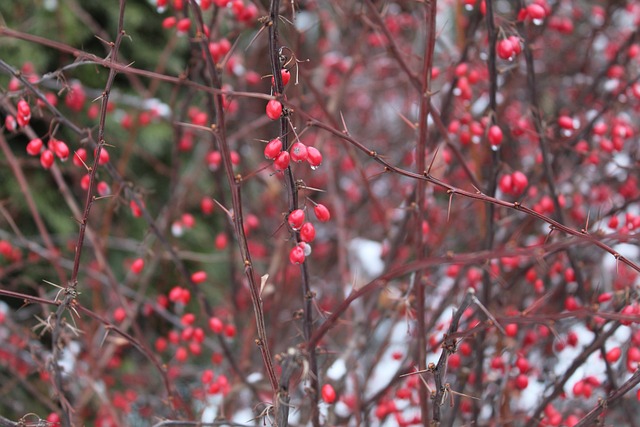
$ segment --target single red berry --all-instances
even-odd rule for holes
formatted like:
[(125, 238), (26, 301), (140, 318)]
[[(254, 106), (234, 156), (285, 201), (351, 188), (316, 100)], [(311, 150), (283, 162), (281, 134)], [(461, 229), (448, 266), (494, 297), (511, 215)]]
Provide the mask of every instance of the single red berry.
[(297, 245), (296, 246), (292, 248), (289, 255), (289, 259), (291, 263), (296, 265), (302, 263), (306, 260), (305, 259), (304, 249)]
[(290, 80), (290, 72), (286, 69), (282, 69), (281, 71), (281, 75), (283, 83), (286, 86)]
[(130, 269), (133, 274), (140, 274), (144, 267), (144, 259), (142, 258), (136, 258), (131, 265)]
[(516, 378), (515, 383), (516, 387), (520, 390), (523, 390), (527, 388), (528, 384), (528, 377), (524, 374), (519, 374)]
[(215, 245), (216, 249), (221, 250), (225, 249), (228, 243), (228, 239), (226, 234), (224, 233), (220, 233), (216, 236), (215, 241)]
[(511, 176), (512, 180), (512, 194), (517, 195), (522, 194), (528, 185), (528, 180), (525, 174), (519, 171), (515, 171)]
[(510, 39), (503, 39), (497, 43), (496, 48), (496, 53), (501, 59), (510, 60), (515, 54), (513, 45)]
[(209, 197), (203, 197), (200, 205), (201, 209), (201, 210), (204, 215), (208, 215), (212, 214), (215, 208), (215, 202)]
[(111, 194), (111, 190), (107, 182), (103, 181), (99, 181), (97, 185), (97, 191), (99, 195), (103, 197)]
[(282, 151), (275, 160), (274, 164), (277, 170), (282, 170), (286, 169), (289, 165), (290, 161), (290, 155), (288, 151)]
[(183, 347), (178, 347), (175, 354), (176, 361), (182, 362), (186, 361), (188, 357), (188, 353), (186, 349)]
[(568, 296), (565, 300), (565, 309), (568, 311), (573, 311), (577, 310), (581, 307), (575, 297), (571, 296)]
[(572, 118), (568, 116), (564, 115), (558, 118), (558, 124), (561, 128), (569, 130), (573, 130), (574, 128), (574, 122)]
[(90, 176), (88, 173), (81, 178), (80, 185), (82, 189), (86, 191), (89, 189), (90, 180)]
[(515, 55), (519, 55), (521, 53), (522, 49), (521, 45), (520, 44), (520, 39), (516, 36), (508, 36), (508, 40), (511, 41), (512, 47), (513, 47), (513, 51)]
[(290, 152), (291, 160), (299, 163), (308, 159), (308, 151), (306, 145), (300, 142), (296, 142), (290, 147)]
[(324, 384), (322, 388), (321, 392), (323, 400), (327, 403), (331, 404), (335, 402), (336, 400), (336, 393), (332, 385), (330, 384)]
[(211, 171), (214, 171), (218, 169), (221, 164), (222, 160), (221, 153), (218, 151), (212, 151), (207, 154), (206, 159), (208, 166)]
[(54, 161), (54, 156), (53, 152), (47, 149), (41, 153), (40, 158), (40, 162), (42, 166), (44, 169), (48, 169), (53, 165)]
[(498, 186), (501, 191), (506, 194), (511, 194), (511, 191), (513, 186), (513, 182), (512, 175), (506, 174), (508, 175), (503, 175), (499, 180)]
[(321, 204), (317, 204), (314, 208), (314, 212), (317, 218), (320, 222), (326, 222), (330, 220), (330, 213), (328, 209), (325, 205)]
[(606, 360), (610, 363), (614, 363), (618, 361), (620, 359), (621, 355), (621, 351), (620, 347), (614, 347), (614, 348), (608, 351), (605, 356)]
[(505, 326), (505, 331), (507, 336), (510, 337), (514, 337), (517, 335), (518, 331), (518, 325), (514, 323), (510, 323)]
[(181, 18), (176, 24), (177, 31), (180, 33), (187, 33), (191, 27), (191, 23), (189, 18)]
[(13, 132), (17, 129), (17, 125), (15, 117), (12, 115), (7, 115), (5, 119), (5, 127), (6, 127), (8, 131)]
[(305, 222), (300, 229), (300, 236), (301, 240), (307, 243), (312, 243), (315, 238), (316, 233), (315, 228), (312, 223), (308, 222)]
[(315, 170), (322, 162), (322, 155), (319, 150), (312, 146), (308, 146), (307, 149), (307, 162), (310, 164), (311, 168)]
[(235, 336), (237, 332), (236, 327), (232, 324), (227, 324), (224, 329), (224, 333), (226, 337), (231, 338), (235, 337)]
[(56, 155), (61, 161), (65, 161), (68, 159), (70, 152), (69, 148), (68, 148), (67, 144), (62, 141), (58, 140), (56, 140), (56, 142), (54, 146), (54, 151)]
[(31, 116), (31, 112), (29, 104), (24, 100), (22, 98), (19, 102), (18, 100), (17, 108), (18, 114), (23, 116), (26, 118)]
[(241, 159), (239, 153), (233, 149), (230, 153), (230, 159), (233, 166), (236, 166), (241, 163), (240, 162)]
[(26, 150), (29, 155), (34, 156), (39, 154), (43, 146), (43, 141), (39, 138), (35, 138), (30, 141), (26, 146)]
[(272, 120), (276, 120), (280, 118), (282, 113), (282, 105), (279, 101), (275, 100), (270, 100), (267, 104), (266, 109), (266, 113), (268, 117)]
[(496, 148), (500, 146), (502, 142), (503, 138), (503, 133), (500, 127), (496, 125), (492, 125), (489, 129), (488, 134), (488, 140), (492, 148)]
[(535, 3), (531, 3), (533, 4), (528, 5), (526, 9), (528, 14), (531, 18), (535, 20), (539, 20), (544, 19), (546, 15), (546, 11), (545, 10), (541, 5)]
[(278, 138), (270, 140), (267, 144), (264, 150), (264, 154), (266, 159), (272, 160), (276, 158), (282, 151), (282, 141)]
[(99, 165), (103, 165), (109, 162), (110, 156), (109, 158), (109, 154), (107, 151), (103, 146), (102, 149), (100, 151), (99, 161)]
[(297, 230), (299, 230), (303, 224), (305, 220), (305, 215), (304, 211), (300, 209), (296, 209), (291, 212), (288, 216), (288, 222), (292, 229)]
[(81, 148), (76, 151), (74, 156), (73, 157), (73, 163), (75, 166), (82, 167), (86, 165), (87, 159), (88, 158), (87, 151), (83, 148)]
[(132, 200), (130, 202), (130, 208), (133, 216), (137, 218), (141, 217), (142, 215), (142, 207), (138, 205), (138, 204), (136, 201)]
[(191, 280), (196, 284), (202, 283), (203, 282), (207, 280), (207, 273), (204, 271), (196, 271), (198, 272), (194, 272), (191, 276)]
[(162, 21), (162, 27), (165, 29), (169, 29), (175, 27), (177, 22), (177, 18), (175, 16), (171, 16), (166, 18)]
[[(188, 326), (193, 325), (196, 319), (195, 315), (192, 313), (185, 313), (181, 318), (181, 322), (184, 326)], [(188, 335), (188, 339), (190, 339), (193, 333), (193, 327)]]
[(223, 332), (224, 326), (223, 322), (217, 317), (211, 317), (209, 320), (209, 326), (212, 331), (216, 334), (219, 334)]
[(120, 323), (125, 320), (126, 316), (126, 312), (123, 307), (118, 307), (114, 312), (114, 320), (118, 323)]

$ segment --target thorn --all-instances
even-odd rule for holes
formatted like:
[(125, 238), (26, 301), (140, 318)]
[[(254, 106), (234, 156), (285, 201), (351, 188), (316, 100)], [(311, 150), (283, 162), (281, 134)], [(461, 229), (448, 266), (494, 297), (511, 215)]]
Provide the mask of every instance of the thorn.
[(429, 175), (438, 153), (440, 148), (440, 145), (438, 145), (431, 160), (431, 162), (428, 168), (427, 173)]
[(88, 166), (85, 162), (77, 153), (77, 151), (74, 151), (74, 154), (80, 161), (84, 166), (86, 168), (87, 172), (89, 172), (91, 171), (91, 167)]
[(214, 203), (215, 203), (228, 215), (230, 219), (233, 219), (233, 216), (229, 210), (225, 207), (218, 201), (215, 199), (213, 199)]
[(350, 136), (350, 134), (345, 122), (344, 117), (342, 112), (341, 110), (340, 115), (343, 126), (343, 131), (346, 135)]
[(451, 192), (450, 195), (448, 204), (447, 217), (447, 222), (449, 222), (450, 216), (451, 206), (452, 202), (452, 198), (454, 194), (454, 192)]

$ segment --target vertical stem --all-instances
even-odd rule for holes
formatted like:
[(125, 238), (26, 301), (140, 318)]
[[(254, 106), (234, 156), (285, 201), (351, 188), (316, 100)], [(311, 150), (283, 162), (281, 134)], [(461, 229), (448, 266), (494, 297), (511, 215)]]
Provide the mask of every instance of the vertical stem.
[[(320, 426), (318, 404), (319, 399), (318, 386), (318, 372), (316, 350), (315, 345), (309, 346), (313, 330), (313, 300), (314, 296), (311, 290), (309, 282), (309, 273), (307, 261), (300, 263), (303, 300), (303, 334), (306, 344), (309, 363), (309, 389), (311, 404), (311, 421), (314, 427)], [(284, 89), (281, 73), (282, 66), (280, 58), (280, 48), (278, 44), (278, 29), (280, 0), (272, 0), (270, 5), (268, 26), (269, 34), (269, 53), (274, 85), (274, 96), (281, 99)], [(298, 193), (294, 175), (290, 165), (284, 172), (286, 185), (288, 189), (289, 213), (298, 208)], [(287, 150), (289, 146), (288, 135), (289, 117), (286, 110), (280, 119), (280, 136), (283, 146), (283, 150)], [(294, 232), (296, 244), (301, 242), (299, 233)]]
[[(497, 103), (497, 81), (496, 50), (497, 34), (494, 21), (493, 0), (486, 0), (486, 25), (488, 37), (488, 54), (489, 94), (490, 126), (497, 123), (496, 113)], [(475, 384), (476, 396), (482, 396), (482, 384), (486, 331), (482, 331), (477, 338), (475, 349), (475, 357), (476, 361), (475, 372), (477, 380)], [(497, 185), (498, 164), (500, 160), (499, 150), (491, 150), (490, 162), (487, 175), (488, 184), (487, 195), (491, 197), (495, 197)], [(491, 250), (494, 244), (494, 223), (495, 205), (489, 203), (485, 208), (486, 219), (484, 249)], [(487, 305), (491, 298), (492, 283), (488, 269), (484, 269), (481, 302)], [(478, 401), (474, 401), (473, 420), (477, 425), (481, 407)]]
[[(422, 85), (420, 95), (420, 105), (418, 135), (418, 142), (416, 150), (416, 161), (417, 173), (426, 173), (426, 161), (425, 156), (428, 140), (428, 118), (430, 113), (431, 85), (431, 78), (433, 63), (433, 56), (436, 34), (435, 30), (437, 9), (437, 0), (427, 1), (426, 17), (426, 38), (422, 72)], [(427, 333), (425, 322), (425, 283), (422, 278), (423, 270), (418, 270), (416, 274), (416, 280), (414, 288), (417, 307), (417, 336), (416, 357), (419, 370), (426, 370), (426, 337)], [(426, 248), (422, 225), (425, 218), (424, 206), (426, 182), (420, 179), (416, 184), (415, 209), (415, 227), (416, 231), (415, 250), (416, 259), (424, 259), (426, 252)], [(429, 418), (428, 403), (429, 395), (426, 387), (419, 387), (419, 400), (422, 423), (426, 424)], [(434, 155), (436, 150), (430, 150)]]

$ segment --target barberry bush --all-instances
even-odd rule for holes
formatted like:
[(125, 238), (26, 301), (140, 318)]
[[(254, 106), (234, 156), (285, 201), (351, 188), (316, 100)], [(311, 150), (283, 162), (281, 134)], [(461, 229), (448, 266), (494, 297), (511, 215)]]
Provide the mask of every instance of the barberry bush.
[(537, 0), (342, 1), (290, 0), (196, 0), (42, 1), (0, 2), (0, 426), (381, 425), (583, 426), (637, 425), (640, 375), (639, 239), (640, 219), (640, 5), (635, 1)]

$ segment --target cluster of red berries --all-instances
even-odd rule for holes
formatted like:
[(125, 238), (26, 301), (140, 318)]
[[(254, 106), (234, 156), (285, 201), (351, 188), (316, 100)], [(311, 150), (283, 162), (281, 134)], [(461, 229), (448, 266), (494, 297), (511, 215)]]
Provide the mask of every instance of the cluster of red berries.
[[(255, 21), (258, 16), (258, 8), (252, 3), (245, 4), (243, 0), (200, 0), (199, 4), (202, 11), (207, 11), (214, 5), (220, 8), (228, 8), (238, 22), (249, 25)], [(187, 17), (178, 19), (176, 16), (171, 16), (164, 19), (162, 24), (163, 28), (168, 29), (175, 27), (180, 34), (187, 34), (191, 26), (191, 19)], [(170, 2), (174, 11), (180, 11), (184, 10), (185, 4), (185, 0), (156, 0), (157, 11), (161, 13), (165, 12)], [(208, 28), (205, 27), (205, 34), (208, 38)]]
[(503, 39), (497, 43), (496, 48), (496, 52), (498, 56), (502, 59), (511, 61), (522, 52), (522, 49), (519, 38), (515, 36), (510, 36), (504, 39)]
[[(311, 252), (311, 248), (310, 244), (315, 240), (316, 233), (314, 225), (310, 222), (305, 222), (305, 212), (301, 209), (297, 209), (288, 214), (287, 221), (290, 227), (294, 232), (298, 232), (300, 237), (300, 242), (292, 248), (289, 255), (289, 259), (292, 264), (300, 264), (304, 262), (306, 258)], [(322, 204), (315, 204), (314, 211), (316, 218), (321, 222), (327, 222), (330, 218), (330, 213), (326, 206)]]
[(511, 174), (504, 175), (500, 178), (498, 186), (503, 193), (515, 196), (521, 195), (528, 186), (528, 180), (525, 174), (519, 171), (516, 171)]
[(11, 132), (15, 132), (18, 126), (20, 127), (24, 127), (28, 125), (31, 117), (31, 110), (29, 104), (24, 100), (22, 99), (18, 101), (16, 111), (17, 109), (17, 114), (15, 118), (13, 115), (7, 115), (5, 119), (5, 126), (7, 130)]
[(44, 169), (49, 169), (53, 164), (56, 156), (63, 162), (69, 158), (70, 151), (66, 143), (51, 137), (49, 140), (47, 148), (44, 148), (43, 141), (39, 138), (34, 138), (27, 144), (26, 149), (27, 153), (32, 156), (40, 155), (40, 163)]

